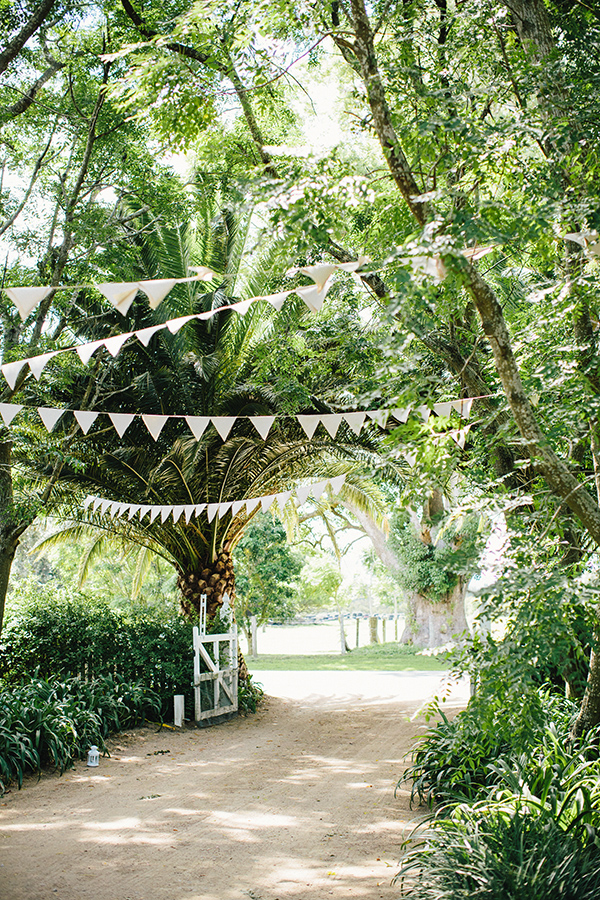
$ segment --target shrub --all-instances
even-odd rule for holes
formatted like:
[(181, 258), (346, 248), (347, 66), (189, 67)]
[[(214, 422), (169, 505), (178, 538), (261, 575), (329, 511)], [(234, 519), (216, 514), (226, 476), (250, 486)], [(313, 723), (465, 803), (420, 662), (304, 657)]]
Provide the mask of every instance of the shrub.
[(29, 771), (39, 771), (43, 765), (51, 764), (63, 772), (75, 759), (85, 755), (92, 743), (104, 749), (104, 740), (110, 732), (142, 723), (147, 716), (159, 717), (161, 703), (158, 695), (141, 684), (128, 683), (118, 676), (102, 677), (86, 682), (74, 677), (63, 682), (56, 676), (49, 679), (37, 677), (30, 683), (6, 687), (0, 691), (0, 790), (10, 781), (16, 781), (21, 786), (24, 774)]

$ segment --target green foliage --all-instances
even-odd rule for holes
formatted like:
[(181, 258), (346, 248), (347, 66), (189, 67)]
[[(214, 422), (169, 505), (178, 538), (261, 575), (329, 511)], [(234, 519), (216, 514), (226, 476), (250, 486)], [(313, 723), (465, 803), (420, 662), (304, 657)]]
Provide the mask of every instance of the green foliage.
[(240, 683), (238, 691), (238, 705), (240, 712), (244, 714), (256, 712), (258, 706), (264, 697), (264, 691), (261, 684), (253, 681), (252, 674), (247, 679)]
[(84, 756), (93, 744), (104, 750), (104, 740), (112, 732), (143, 723), (147, 716), (160, 717), (161, 701), (160, 696), (140, 682), (129, 682), (119, 676), (105, 676), (86, 681), (77, 677), (63, 680), (58, 675), (45, 679), (36, 672), (30, 682), (19, 684), (3, 685), (0, 689), (0, 784), (2, 791), (10, 781), (16, 781), (20, 788), (25, 772), (40, 771), (42, 766), (53, 765), (62, 772), (78, 758)]
[(281, 523), (270, 515), (260, 514), (251, 521), (234, 553), (234, 560), (236, 568), (236, 617), (249, 634), (251, 616), (256, 616), (259, 626), (271, 618), (281, 622), (291, 619), (294, 614), (295, 580), (301, 569), (300, 561), (287, 542), (285, 531)]

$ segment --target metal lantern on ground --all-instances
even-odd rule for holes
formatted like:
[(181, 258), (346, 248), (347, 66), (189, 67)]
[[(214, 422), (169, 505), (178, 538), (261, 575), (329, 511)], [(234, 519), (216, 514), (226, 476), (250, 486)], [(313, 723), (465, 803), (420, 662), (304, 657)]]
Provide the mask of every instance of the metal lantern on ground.
[(92, 745), (88, 753), (87, 766), (91, 767), (95, 767), (99, 766), (99, 760), (100, 756), (99, 751), (97, 746)]

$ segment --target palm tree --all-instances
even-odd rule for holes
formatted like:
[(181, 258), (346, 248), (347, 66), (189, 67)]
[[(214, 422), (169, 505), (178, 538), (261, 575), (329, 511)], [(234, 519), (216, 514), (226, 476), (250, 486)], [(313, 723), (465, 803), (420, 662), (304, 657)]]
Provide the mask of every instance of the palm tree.
[[(327, 437), (308, 439), (293, 417), (278, 419), (265, 441), (247, 419), (237, 419), (225, 441), (211, 425), (197, 441), (183, 419), (169, 419), (156, 442), (137, 417), (121, 439), (97, 420), (87, 436), (74, 435), (49, 510), (71, 521), (54, 539), (80, 539), (92, 529), (97, 533), (86, 560), (105, 550), (109, 538), (141, 547), (140, 568), (150, 552), (158, 554), (176, 567), (183, 613), (192, 617), (199, 611), (201, 594), (207, 595), (208, 615), (213, 616), (227, 592), (232, 599), (235, 591), (232, 551), (252, 516), (245, 510), (208, 519), (207, 514), (185, 521), (121, 520), (77, 505), (83, 491), (126, 503), (171, 505), (225, 503), (284, 490), (307, 476), (329, 477), (358, 468), (376, 449), (367, 437), (358, 438), (343, 424), (335, 441)], [(234, 217), (228, 212), (214, 220), (211, 234), (198, 242), (190, 227), (144, 227), (144, 213), (137, 224), (136, 269), (119, 275), (123, 278), (180, 277), (190, 264), (206, 264), (230, 277), (208, 293), (196, 283), (178, 286), (154, 313), (141, 302), (133, 305), (127, 330), (134, 330), (177, 315), (202, 312), (217, 307), (223, 311), (211, 319), (191, 322), (175, 335), (162, 330), (147, 348), (135, 341), (115, 359), (103, 358), (92, 375), (84, 368), (71, 372), (65, 383), (55, 382), (54, 407), (60, 397), (68, 408), (81, 409), (82, 397), (89, 397), (89, 407), (98, 411), (205, 416), (250, 416), (278, 414), (281, 401), (273, 387), (253, 381), (253, 355), (269, 325), (270, 308), (255, 303), (244, 317), (226, 309), (232, 301), (230, 286), (239, 274), (247, 227), (236, 229)], [(81, 333), (87, 340), (105, 336), (110, 328), (124, 329), (116, 314), (90, 320), (82, 308)], [(43, 472), (47, 460), (29, 459), (28, 464)], [(298, 412), (328, 412), (316, 400), (312, 409)], [(358, 501), (360, 490), (347, 488)], [(256, 292), (256, 284), (246, 278), (246, 284)]]

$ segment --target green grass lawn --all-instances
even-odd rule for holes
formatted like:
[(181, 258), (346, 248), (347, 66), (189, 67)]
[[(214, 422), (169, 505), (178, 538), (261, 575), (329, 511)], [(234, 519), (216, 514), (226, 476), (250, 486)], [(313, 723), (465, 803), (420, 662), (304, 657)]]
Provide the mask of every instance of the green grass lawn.
[(448, 668), (447, 662), (437, 657), (418, 655), (415, 650), (392, 643), (362, 647), (345, 654), (291, 655), (261, 655), (255, 659), (246, 656), (246, 661), (250, 671), (275, 670), (301, 671), (316, 670), (359, 670), (390, 671), (438, 671)]

